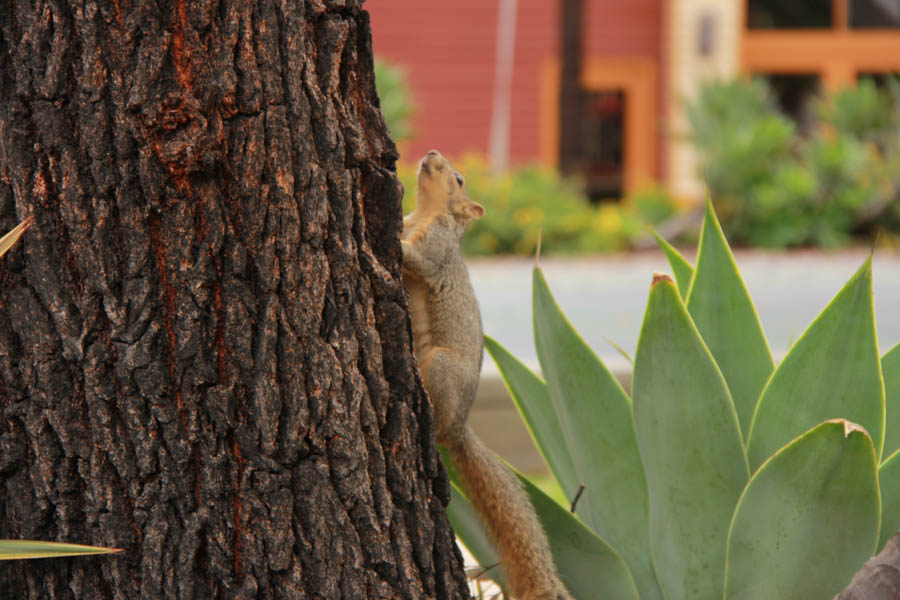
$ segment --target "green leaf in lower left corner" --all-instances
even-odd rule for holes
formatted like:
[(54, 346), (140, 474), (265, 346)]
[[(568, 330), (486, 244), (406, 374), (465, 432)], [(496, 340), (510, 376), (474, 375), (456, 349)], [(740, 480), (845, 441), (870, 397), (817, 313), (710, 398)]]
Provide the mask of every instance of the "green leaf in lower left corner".
[(48, 558), (96, 554), (120, 553), (120, 549), (54, 542), (26, 540), (0, 540), (0, 560)]

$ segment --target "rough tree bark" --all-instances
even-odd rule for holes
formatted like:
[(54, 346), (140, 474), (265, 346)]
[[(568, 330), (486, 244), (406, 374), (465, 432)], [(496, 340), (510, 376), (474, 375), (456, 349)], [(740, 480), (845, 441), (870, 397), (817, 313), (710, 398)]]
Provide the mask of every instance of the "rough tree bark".
[(376, 105), (369, 21), (359, 1), (117, 0), (94, 2), (0, 0), (0, 230), (32, 214), (36, 223), (0, 265), (0, 537), (55, 540), (121, 547), (116, 556), (6, 563), (0, 564), (0, 597), (41, 599), (164, 598), (459, 598), (467, 595), (459, 555), (444, 513), (449, 488), (434, 446), (430, 408), (414, 368), (405, 299), (399, 276), (400, 187), (392, 167), (397, 155)]

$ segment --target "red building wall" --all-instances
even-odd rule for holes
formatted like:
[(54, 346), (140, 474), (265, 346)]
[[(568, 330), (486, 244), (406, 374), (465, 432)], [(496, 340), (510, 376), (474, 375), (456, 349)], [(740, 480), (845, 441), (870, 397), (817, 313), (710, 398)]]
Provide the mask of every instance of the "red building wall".
[[(458, 0), (450, 4), (419, 0), (370, 0), (364, 5), (371, 15), (375, 55), (406, 67), (418, 112), (413, 122), (417, 136), (404, 149), (403, 160), (413, 161), (433, 147), (452, 157), (466, 151), (487, 152), (492, 105), (499, 0)], [(518, 0), (510, 125), (510, 160), (515, 163), (537, 161), (540, 156), (540, 100), (543, 64), (558, 57), (558, 2), (546, 0)], [(597, 57), (660, 56), (661, 0), (585, 0), (585, 55)]]
[(621, 57), (650, 56), (658, 58), (660, 54), (663, 0), (584, 0), (586, 28), (584, 41), (586, 55), (596, 57)]

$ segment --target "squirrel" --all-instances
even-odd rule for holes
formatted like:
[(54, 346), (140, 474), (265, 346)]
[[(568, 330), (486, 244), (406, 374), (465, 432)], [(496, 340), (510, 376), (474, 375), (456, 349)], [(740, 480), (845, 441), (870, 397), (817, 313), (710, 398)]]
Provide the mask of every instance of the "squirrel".
[(416, 209), (405, 217), (401, 243), (403, 283), (409, 294), (415, 357), (426, 389), (434, 407), (436, 440), (448, 450), (462, 481), (465, 492), (482, 519), (498, 553), (512, 596), (521, 600), (572, 600), (557, 573), (545, 533), (527, 496), (518, 480), (479, 439), (465, 422), (478, 388), (483, 352), (483, 332), (478, 304), (461, 253), (461, 240), (470, 222), (483, 216), (485, 208), (468, 197), (464, 179), (439, 152), (432, 150), (421, 160), (417, 173)]

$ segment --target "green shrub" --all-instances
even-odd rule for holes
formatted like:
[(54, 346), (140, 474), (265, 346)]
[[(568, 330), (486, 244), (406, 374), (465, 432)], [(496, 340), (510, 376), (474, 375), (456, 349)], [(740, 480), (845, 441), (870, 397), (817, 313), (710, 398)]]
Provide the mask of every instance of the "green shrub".
[(791, 120), (779, 113), (763, 80), (739, 80), (712, 84), (703, 88), (696, 101), (686, 106), (691, 128), (690, 138), (703, 159), (703, 172), (726, 230), (736, 243), (767, 247), (836, 246), (849, 243), (854, 236), (867, 235), (880, 228), (900, 233), (900, 213), (895, 186), (900, 180), (900, 86), (892, 82), (882, 91), (869, 80), (818, 102), (815, 111), (819, 122), (808, 137), (801, 136)]
[[(533, 272), (534, 339), (544, 380), (490, 338), (485, 341), (542, 456), (569, 499), (585, 484), (574, 515), (527, 482), (523, 482), (545, 527), (562, 579), (578, 600), (608, 599), (781, 600), (834, 597), (900, 525), (900, 344), (880, 358), (874, 323), (871, 259), (867, 259), (777, 365), (723, 233), (708, 202), (695, 267), (664, 242), (678, 285), (665, 275), (654, 275), (635, 357), (631, 398), (575, 331), (553, 297), (539, 268)], [(463, 495), (455, 488), (448, 512), (454, 528), (482, 565), (497, 561)]]
[(633, 210), (642, 221), (651, 225), (656, 225), (673, 216), (677, 211), (675, 204), (667, 192), (659, 186), (643, 188), (626, 199), (626, 208)]
[(376, 58), (374, 67), (376, 84), (381, 109), (392, 137), (398, 143), (411, 138), (414, 133), (411, 122), (412, 118), (415, 113), (415, 107), (412, 95), (405, 72), (401, 67), (380, 59)]
[[(590, 205), (577, 181), (563, 178), (556, 170), (533, 165), (518, 167), (496, 176), (491, 174), (485, 161), (476, 155), (464, 155), (453, 164), (465, 177), (469, 196), (485, 206), (485, 216), (474, 222), (463, 240), (463, 252), (469, 255), (515, 254), (528, 256), (534, 253), (540, 231), (543, 254), (595, 253), (628, 249), (631, 240), (644, 231), (645, 222), (656, 223), (675, 212), (674, 203), (659, 188), (651, 188), (625, 200), (622, 204), (603, 204), (596, 206)], [(409, 212), (415, 207), (416, 164), (399, 164), (398, 173), (404, 188), (404, 214)]]

